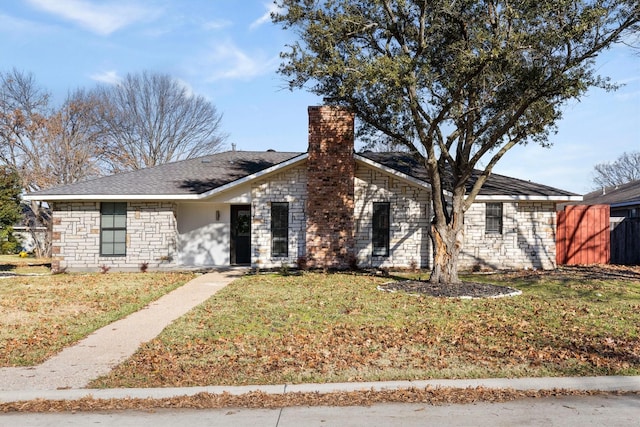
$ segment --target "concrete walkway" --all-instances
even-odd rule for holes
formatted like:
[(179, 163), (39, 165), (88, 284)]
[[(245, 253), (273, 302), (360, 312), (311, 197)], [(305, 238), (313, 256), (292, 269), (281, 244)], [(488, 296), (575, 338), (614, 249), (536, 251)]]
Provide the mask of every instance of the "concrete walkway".
[(75, 345), (67, 348), (38, 366), (25, 368), (0, 368), (0, 391), (27, 391), (73, 389), (83, 388), (92, 380), (109, 373), (111, 369), (131, 356), (142, 344), (154, 338), (169, 324), (209, 298), (232, 281), (244, 274), (245, 269), (232, 269), (224, 271), (208, 273), (200, 276), (153, 302), (143, 309), (96, 331)]
[(413, 388), (473, 388), (480, 387), (492, 389), (537, 390), (567, 389), (591, 391), (626, 392), (640, 392), (640, 376), (601, 376), (599, 377), (553, 377), (531, 378), (506, 378), (434, 380), (345, 383), (259, 385), (237, 386), (212, 386), (173, 388), (135, 388), (113, 389), (80, 389), (0, 391), (0, 403), (38, 399), (55, 400), (77, 400), (88, 397), (99, 399), (124, 399), (128, 398), (157, 399), (196, 395), (200, 393), (240, 395), (258, 391), (267, 394), (280, 394), (301, 392), (325, 394), (335, 392), (398, 390)]

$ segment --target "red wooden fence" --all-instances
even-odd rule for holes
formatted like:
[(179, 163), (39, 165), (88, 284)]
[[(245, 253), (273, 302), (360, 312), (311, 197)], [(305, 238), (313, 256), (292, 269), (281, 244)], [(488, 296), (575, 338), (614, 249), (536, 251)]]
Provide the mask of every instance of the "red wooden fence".
[(610, 260), (610, 207), (606, 205), (579, 206), (566, 206), (564, 211), (558, 212), (557, 221), (556, 256), (557, 265), (566, 264), (570, 265), (583, 264), (608, 264)]

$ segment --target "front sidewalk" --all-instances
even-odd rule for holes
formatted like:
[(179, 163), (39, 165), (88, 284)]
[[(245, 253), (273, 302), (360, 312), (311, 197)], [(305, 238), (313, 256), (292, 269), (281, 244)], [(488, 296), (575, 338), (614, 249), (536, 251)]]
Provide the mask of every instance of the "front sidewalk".
[(261, 392), (266, 394), (309, 393), (327, 394), (337, 392), (371, 391), (436, 388), (454, 388), (461, 389), (481, 387), (491, 389), (540, 390), (570, 390), (616, 392), (640, 392), (640, 376), (600, 376), (598, 377), (565, 377), (469, 379), (369, 382), (281, 385), (219, 386), (171, 388), (93, 389), (38, 390), (0, 391), (0, 403), (5, 403), (38, 399), (51, 400), (77, 400), (89, 397), (96, 399), (125, 399), (129, 398), (152, 399), (160, 399), (195, 395), (199, 393), (242, 395), (252, 392)]

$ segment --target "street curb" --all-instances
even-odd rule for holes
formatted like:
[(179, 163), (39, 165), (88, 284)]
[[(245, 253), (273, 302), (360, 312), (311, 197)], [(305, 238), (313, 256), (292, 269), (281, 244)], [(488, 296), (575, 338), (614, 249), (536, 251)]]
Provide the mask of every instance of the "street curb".
[(347, 383), (264, 385), (234, 386), (215, 386), (172, 388), (92, 389), (41, 390), (19, 391), (0, 391), (0, 403), (36, 400), (78, 400), (86, 398), (103, 399), (160, 399), (195, 395), (200, 393), (241, 395), (253, 392), (259, 392), (267, 394), (306, 393), (326, 394), (340, 392), (400, 390), (415, 388), (419, 389), (432, 388), (477, 388), (527, 390), (549, 390), (560, 389), (586, 391), (621, 392), (640, 392), (640, 376), (600, 376), (598, 377), (554, 377), (532, 378), (505, 378), (402, 381)]

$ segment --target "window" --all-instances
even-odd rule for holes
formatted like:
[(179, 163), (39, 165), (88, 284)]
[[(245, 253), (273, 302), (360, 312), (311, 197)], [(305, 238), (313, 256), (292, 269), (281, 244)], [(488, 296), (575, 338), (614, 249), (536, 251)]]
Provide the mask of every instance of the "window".
[(390, 203), (373, 203), (372, 237), (373, 249), (372, 256), (388, 256), (389, 254), (390, 217)]
[(503, 207), (502, 203), (486, 203), (486, 234), (502, 234), (502, 213)]
[(288, 257), (288, 231), (289, 223), (288, 225), (289, 204), (285, 202), (273, 202), (271, 205), (271, 225), (272, 247), (272, 257)]
[(126, 217), (127, 203), (102, 202), (101, 205), (101, 249), (100, 254), (103, 256), (122, 256), (126, 255)]

